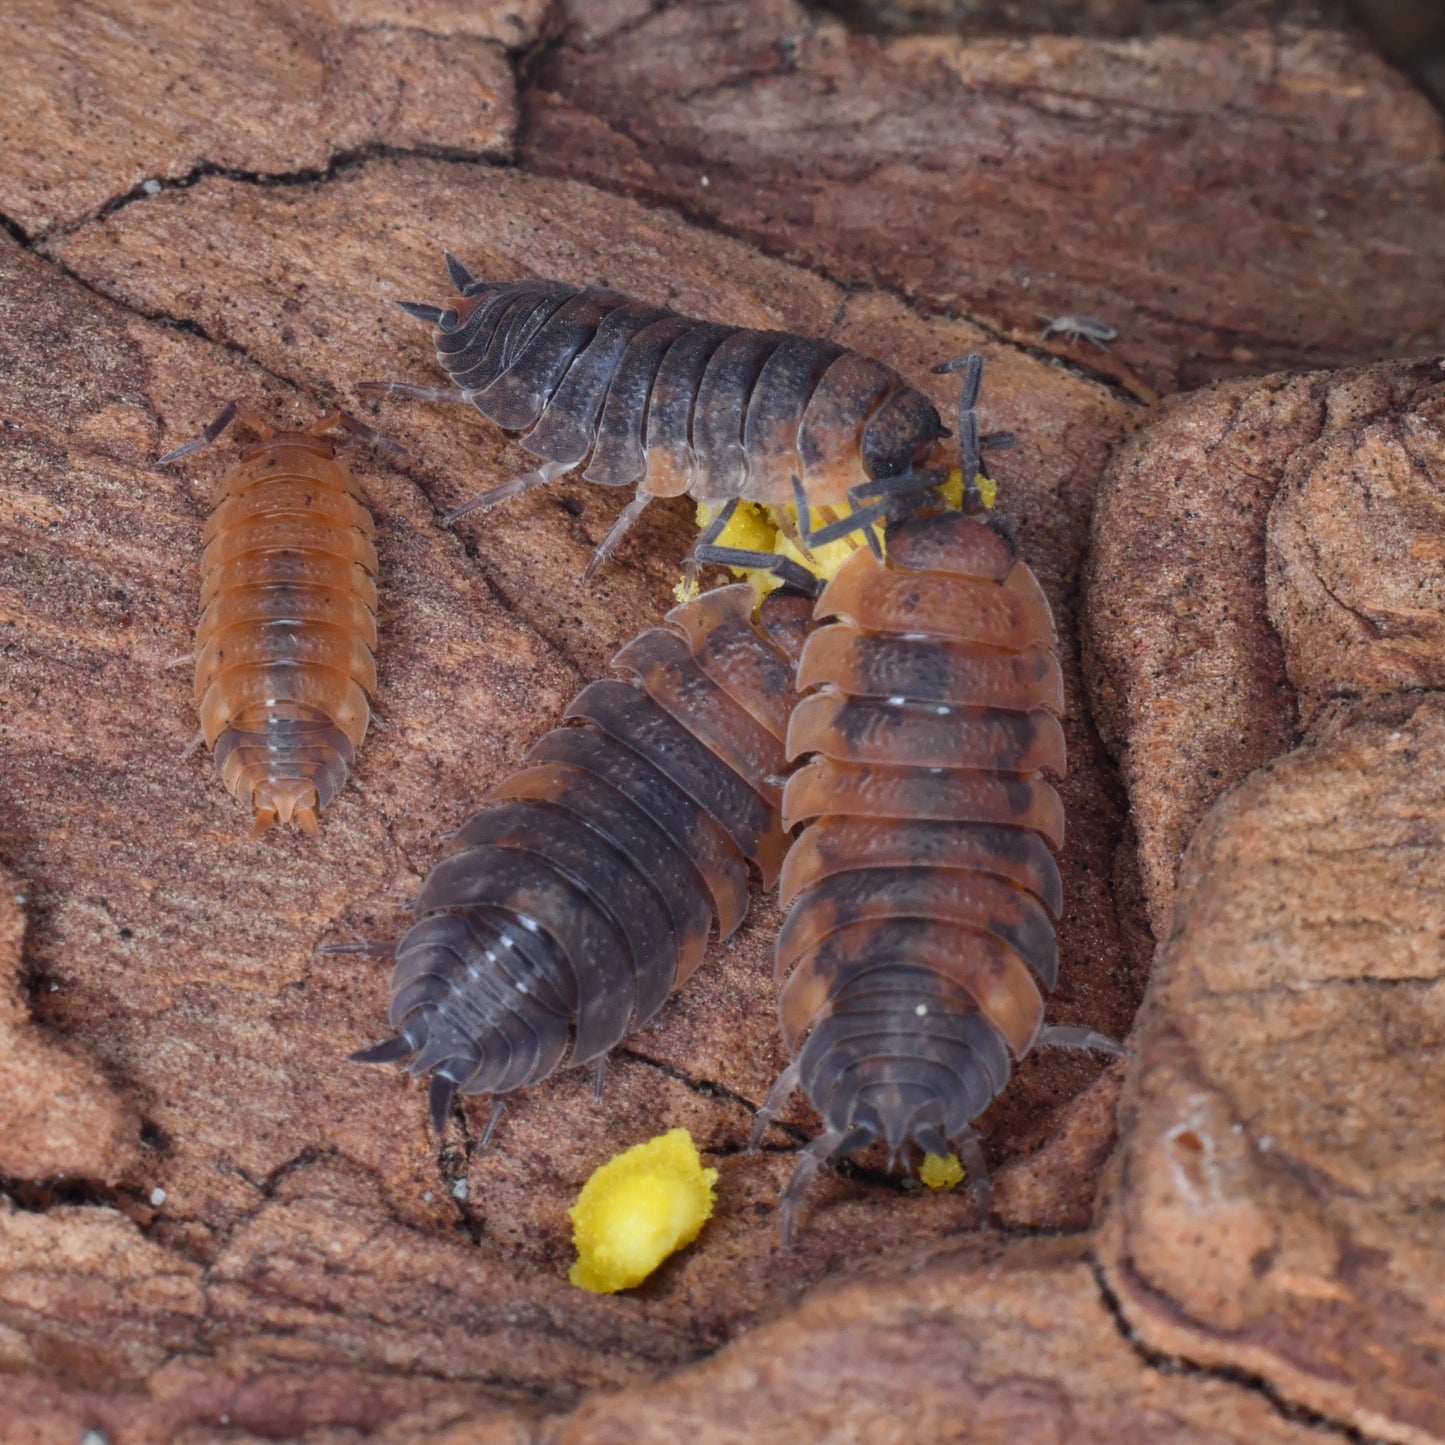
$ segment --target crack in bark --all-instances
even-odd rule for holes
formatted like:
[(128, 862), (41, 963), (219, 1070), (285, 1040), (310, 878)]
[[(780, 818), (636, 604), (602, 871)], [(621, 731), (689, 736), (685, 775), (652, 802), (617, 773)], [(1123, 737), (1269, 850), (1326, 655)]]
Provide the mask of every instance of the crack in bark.
[[(323, 167), (299, 167), (290, 171), (259, 171), (202, 160), (181, 177), (151, 177), (102, 203), (98, 208), (71, 221), (56, 224), (36, 234), (27, 244), (34, 250), (50, 240), (64, 238), (135, 203), (143, 202), (169, 191), (190, 189), (204, 179), (217, 177), (266, 189), (326, 183), (378, 159), (432, 159), (456, 163), (506, 167), (515, 165), (515, 140), (511, 146), (494, 151), (435, 145), (404, 147), (376, 143), (334, 152)], [(6, 229), (19, 229), (12, 221)]]
[(1342, 1440), (1358, 1445), (1385, 1445), (1377, 1437), (1368, 1436), (1356, 1427), (1288, 1399), (1265, 1377), (1231, 1366), (1211, 1366), (1155, 1349), (1145, 1342), (1129, 1320), (1118, 1297), (1108, 1283), (1101, 1264), (1091, 1250), (1088, 1259), (1103, 1305), (1125, 1342), (1140, 1361), (1149, 1368), (1166, 1375), (1182, 1375), (1229, 1384), (1259, 1395), (1286, 1421), (1321, 1431), (1329, 1431)]

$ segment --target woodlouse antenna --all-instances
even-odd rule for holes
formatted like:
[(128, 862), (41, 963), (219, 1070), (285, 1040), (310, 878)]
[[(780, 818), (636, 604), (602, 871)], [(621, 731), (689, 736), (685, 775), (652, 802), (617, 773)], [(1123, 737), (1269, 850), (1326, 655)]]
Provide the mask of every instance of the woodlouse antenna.
[(276, 433), (267, 420), (247, 404), (233, 399), (225, 405), (221, 411), (199, 435), (158, 459), (155, 464), (159, 466), (169, 465), (217, 441), (233, 422), (248, 426), (263, 440), (270, 440)]

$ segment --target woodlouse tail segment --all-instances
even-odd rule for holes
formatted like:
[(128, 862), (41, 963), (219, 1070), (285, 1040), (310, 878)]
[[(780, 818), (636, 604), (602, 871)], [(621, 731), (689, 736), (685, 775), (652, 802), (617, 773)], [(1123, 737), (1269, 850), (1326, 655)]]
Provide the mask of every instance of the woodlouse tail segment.
[(215, 766), (227, 788), (239, 799), (249, 799), (255, 813), (253, 837), (273, 826), (293, 822), (305, 832), (317, 833), (319, 814), (343, 787), (355, 759), (354, 741), (319, 710), (292, 705), (285, 710), (302, 716), (280, 716), (277, 708), (253, 707), (220, 733), (212, 749)]
[(444, 251), (444, 259), (450, 277), (455, 288), (460, 294), (465, 295), (469, 287), (475, 284), (475, 279), (465, 264), (449, 251)]
[(277, 824), (295, 823), (302, 831), (314, 836), (319, 833), (317, 792), (315, 786), (302, 780), (291, 779), (277, 782), (267, 781), (260, 784), (253, 790), (251, 796), (254, 813), (252, 836), (259, 836)]
[(808, 610), (796, 597), (769, 598), (758, 613), (752, 586), (742, 584), (708, 593), (668, 614), (668, 627), (646, 631), (619, 653), (613, 665), (633, 679), (595, 681), (575, 699), (565, 715), (575, 721), (540, 738), (519, 771), (496, 786), (425, 880), (414, 908), (417, 920), (397, 946), (389, 1019), (398, 1039), (377, 1046), (376, 1059), (401, 1060), (414, 1078), (431, 1074), (433, 1121), (441, 1127), (453, 1092), (503, 1097), (549, 1076), (564, 1063), (598, 1065), (628, 1032), (645, 1024), (702, 959), (714, 913), (723, 932), (736, 928), (746, 909), (749, 862), (768, 880), (775, 878), (786, 841), (778, 822), (778, 791), (763, 780), (781, 770), (787, 713)]
[(380, 1065), (398, 1062), (415, 1052), (415, 1047), (404, 1035), (397, 1035), (356, 1051), (349, 1055), (350, 1061), (365, 1064)]
[(451, 308), (441, 308), (423, 303), (398, 301), (393, 303), (408, 315), (443, 329), (451, 329), (459, 318), (458, 312)]

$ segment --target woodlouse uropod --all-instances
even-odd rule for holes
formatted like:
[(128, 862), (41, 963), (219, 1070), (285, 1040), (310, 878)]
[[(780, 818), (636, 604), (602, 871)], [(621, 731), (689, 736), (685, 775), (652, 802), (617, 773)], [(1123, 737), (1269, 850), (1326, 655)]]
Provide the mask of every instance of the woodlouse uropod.
[(203, 738), (229, 791), (254, 809), (254, 834), (289, 821), (315, 834), (319, 815), (345, 783), (370, 719), (369, 697), (376, 692), (376, 581), (375, 527), (356, 479), (338, 460), (325, 432), (339, 425), (375, 443), (391, 445), (345, 413), (330, 413), (302, 431), (275, 430), (251, 408), (233, 401), (198, 437), (159, 459), (159, 465), (174, 463), (217, 439), (236, 420), (258, 433), (222, 480), (203, 537), (201, 608), (195, 646), (195, 693)]
[[(805, 824), (782, 870), (779, 902), (790, 908), (775, 951), (781, 1031), (794, 1060), (780, 1077), (755, 1122), (754, 1145), (786, 1098), (800, 1085), (824, 1120), (824, 1131), (806, 1148), (783, 1197), (783, 1235), (790, 1240), (797, 1209), (822, 1162), (882, 1140), (895, 1160), (911, 1145), (937, 1156), (958, 1150), (972, 1187), (987, 1201), (987, 1166), (971, 1123), (1005, 1087), (1015, 1061), (1039, 1044), (1121, 1052), (1119, 1044), (1089, 1029), (1044, 1026), (1042, 993), (1057, 983), (1058, 951), (1052, 920), (1061, 910), (1062, 882), (1049, 846), (1062, 843), (1063, 803), (1042, 774), (1065, 772), (1064, 699), (1056, 632), (1046, 597), (1004, 528), (957, 510), (925, 510), (916, 503), (886, 531), (886, 560), (860, 548), (831, 578), (816, 605), (815, 618), (836, 620), (811, 632), (801, 657), (787, 739), (788, 759), (808, 758), (787, 780), (783, 801), (784, 828)], [(968, 393), (976, 397), (980, 363), (970, 358)]]
[[(415, 1078), (431, 1072), (430, 1108), (433, 1125), (442, 1130), (455, 1091), (494, 1096), (493, 1124), (508, 1094), (544, 1079), (566, 1061), (600, 1064), (626, 1033), (648, 1021), (701, 960), (714, 913), (726, 938), (747, 912), (749, 861), (771, 887), (787, 847), (779, 817), (783, 741), (810, 597), (783, 590), (766, 599), (755, 617), (756, 591), (745, 582), (707, 592), (667, 614), (668, 625), (643, 632), (616, 655), (613, 665), (633, 678), (594, 681), (573, 700), (564, 717), (578, 723), (548, 732), (455, 835), (454, 850), (431, 869), (413, 909), (417, 920), (395, 947), (389, 1018), (396, 1035), (353, 1056), (367, 1064), (402, 1061)], [(344, 943), (333, 951), (383, 951)]]
[[(726, 524), (739, 499), (772, 506), (786, 529), (785, 508), (796, 503), (804, 541), (817, 542), (871, 527), (887, 512), (883, 497), (913, 485), (938, 440), (949, 435), (931, 401), (885, 364), (833, 341), (700, 321), (614, 291), (546, 280), (517, 282), (478, 280), (449, 253), (445, 259), (461, 299), (446, 307), (399, 302), (407, 313), (434, 324), (437, 361), (454, 385), (439, 389), (396, 382), (362, 382), (358, 390), (473, 404), (491, 423), (516, 434), (542, 465), (471, 500), (447, 516), (449, 524), (474, 509), (490, 507), (578, 468), (589, 482), (637, 490), (591, 559), (588, 576), (604, 561), (652, 498), (687, 494), (717, 511), (703, 546)], [(1008, 445), (1005, 434), (979, 439), (976, 431), (961, 438), (965, 473), (976, 473), (979, 447)], [(809, 531), (808, 506), (848, 507), (851, 514), (816, 531)]]

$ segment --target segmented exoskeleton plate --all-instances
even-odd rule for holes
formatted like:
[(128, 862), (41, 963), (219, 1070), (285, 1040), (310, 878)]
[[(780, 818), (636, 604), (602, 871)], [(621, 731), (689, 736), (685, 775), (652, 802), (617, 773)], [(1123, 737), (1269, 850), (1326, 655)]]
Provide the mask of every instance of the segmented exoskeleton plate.
[(455, 1091), (504, 1097), (549, 1076), (561, 1063), (599, 1061), (629, 1032), (648, 1021), (701, 960), (713, 915), (727, 937), (747, 912), (749, 863), (771, 887), (788, 844), (780, 823), (780, 774), (795, 666), (811, 600), (792, 592), (774, 593), (755, 616), (755, 589), (744, 583), (706, 593), (668, 614), (668, 626), (648, 630), (619, 651), (613, 665), (632, 680), (606, 679), (584, 688), (565, 713), (577, 724), (548, 732), (528, 753), (525, 767), (490, 791), (485, 806), (456, 833), (452, 852), (431, 869), (415, 905), (417, 921), (396, 946), (390, 1017), (396, 1036), (357, 1055), (364, 1062), (408, 1061), (412, 1076), (431, 1074), (432, 1123), (442, 1128)]
[(935, 1156), (958, 1150), (972, 1186), (984, 1191), (988, 1172), (971, 1124), (1006, 1085), (1014, 1061), (1040, 1042), (1117, 1050), (1113, 1042), (1088, 1030), (1044, 1028), (1042, 992), (1057, 980), (1058, 952), (1051, 917), (1061, 909), (1061, 880), (1050, 847), (1062, 841), (1063, 808), (1045, 773), (1064, 774), (1063, 693), (1056, 636), (1047, 600), (1003, 529), (955, 510), (889, 525), (885, 562), (861, 549), (834, 575), (817, 603), (815, 618), (834, 620), (810, 635), (802, 655), (787, 742), (788, 759), (808, 759), (788, 780), (782, 805), (785, 828), (805, 825), (783, 868), (779, 900), (790, 907), (775, 953), (783, 1042), (797, 1054), (760, 1112), (755, 1140), (790, 1093), (800, 1085), (824, 1120), (824, 1132), (807, 1147), (784, 1197), (784, 1235), (821, 1162), (882, 1140), (895, 1158), (913, 1144)]
[(376, 434), (344, 414), (330, 414), (303, 431), (276, 431), (250, 409), (233, 403), (197, 438), (160, 459), (169, 464), (212, 442), (238, 417), (258, 433), (223, 479), (203, 535), (201, 608), (195, 651), (195, 695), (205, 742), (229, 791), (253, 807), (255, 833), (288, 821), (315, 833), (319, 815), (345, 783), (370, 719), (369, 697), (376, 690), (376, 531), (359, 486), (323, 433), (339, 424), (376, 442)]
[(613, 291), (546, 281), (505, 282), (476, 279), (451, 256), (446, 258), (461, 298), (446, 307), (404, 303), (407, 312), (435, 324), (437, 360), (455, 385), (451, 390), (392, 383), (362, 383), (361, 388), (430, 399), (469, 401), (490, 421), (519, 436), (541, 467), (476, 498), (450, 516), (449, 521), (580, 468), (585, 479), (610, 487), (633, 487), (637, 493), (596, 553), (589, 574), (609, 553), (651, 498), (686, 494), (721, 511), (742, 498), (782, 509), (789, 505), (861, 507), (860, 527), (882, 516), (882, 508), (864, 504), (880, 480), (913, 476), (925, 464), (937, 439), (949, 435), (932, 403), (888, 365), (831, 341), (699, 321)]

